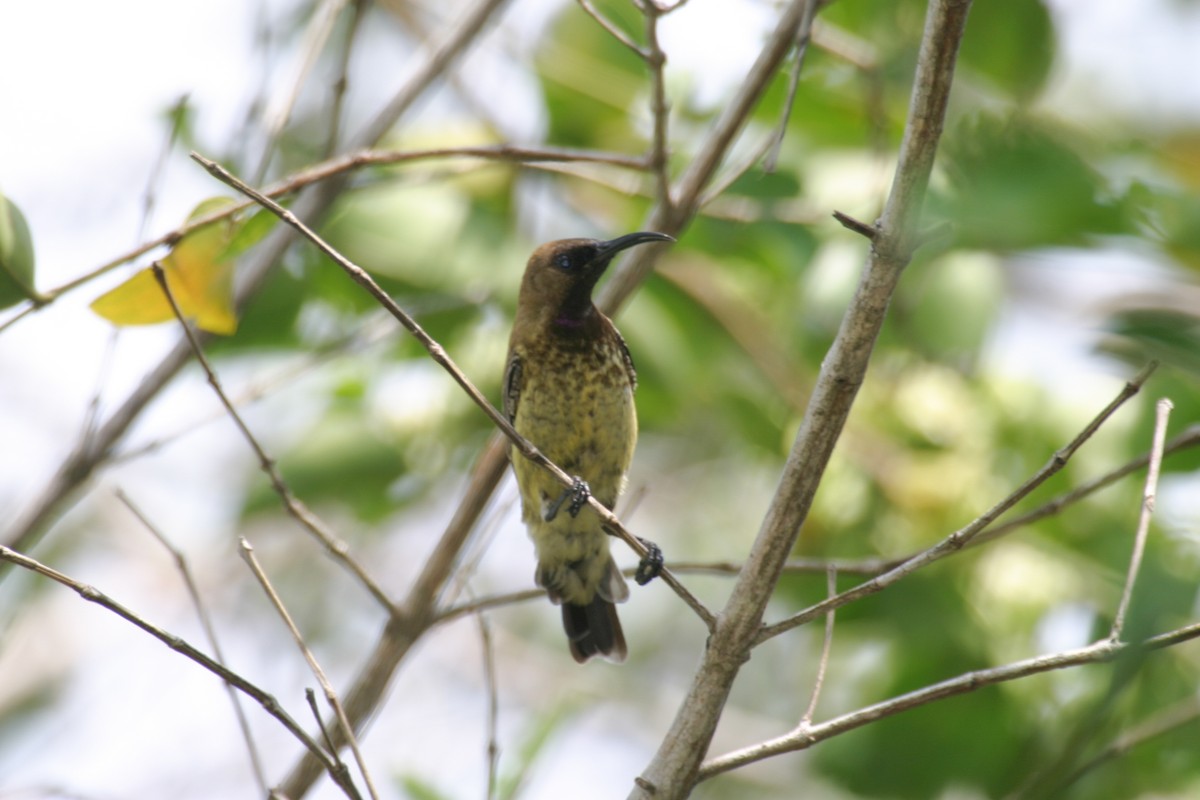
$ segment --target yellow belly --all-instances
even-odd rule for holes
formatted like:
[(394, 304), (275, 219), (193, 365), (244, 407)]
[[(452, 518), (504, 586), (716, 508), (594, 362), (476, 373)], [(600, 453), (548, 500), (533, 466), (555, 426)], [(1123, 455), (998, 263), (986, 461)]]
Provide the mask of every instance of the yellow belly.
[[(618, 374), (607, 363), (580, 359), (540, 364), (525, 362), (524, 380), (513, 426), (567, 473), (587, 481), (594, 497), (611, 509), (622, 490), (638, 434), (631, 382), (624, 378), (624, 364)], [(608, 540), (595, 513), (586, 507), (574, 518), (564, 505), (552, 521), (545, 522), (546, 510), (563, 494), (564, 487), (545, 470), (516, 453), (513, 465), (522, 497), (523, 517), (535, 546), (539, 563), (537, 580), (557, 600), (581, 605), (592, 601), (609, 568)]]

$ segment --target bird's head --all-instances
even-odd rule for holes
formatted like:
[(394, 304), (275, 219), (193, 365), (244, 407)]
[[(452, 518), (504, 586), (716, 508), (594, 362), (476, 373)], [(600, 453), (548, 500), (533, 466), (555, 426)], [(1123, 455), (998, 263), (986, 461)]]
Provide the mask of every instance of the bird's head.
[(640, 244), (659, 241), (674, 242), (673, 237), (658, 232), (636, 232), (606, 241), (582, 238), (558, 240), (541, 245), (532, 254), (527, 265), (520, 292), (519, 305), (530, 311), (537, 310), (551, 313), (566, 322), (582, 320), (592, 307), (592, 292), (598, 280), (617, 253)]

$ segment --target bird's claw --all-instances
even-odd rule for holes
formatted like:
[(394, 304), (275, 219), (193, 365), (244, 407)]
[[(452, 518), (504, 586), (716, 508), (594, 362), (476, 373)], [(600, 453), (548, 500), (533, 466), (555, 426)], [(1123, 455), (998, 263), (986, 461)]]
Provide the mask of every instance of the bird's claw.
[(661, 548), (653, 542), (638, 536), (640, 542), (647, 548), (647, 553), (640, 561), (634, 576), (637, 585), (643, 586), (660, 575), (664, 562), (664, 558)]
[(562, 493), (550, 506), (544, 514), (544, 522), (550, 522), (554, 520), (564, 503), (570, 499), (567, 510), (571, 517), (575, 518), (586, 504), (591, 495), (589, 484), (580, 477), (575, 476), (571, 487), (565, 489)]

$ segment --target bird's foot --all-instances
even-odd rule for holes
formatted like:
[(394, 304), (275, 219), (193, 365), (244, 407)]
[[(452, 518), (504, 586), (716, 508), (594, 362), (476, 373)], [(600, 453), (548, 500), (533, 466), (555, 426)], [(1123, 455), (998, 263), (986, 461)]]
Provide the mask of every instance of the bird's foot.
[(565, 489), (559, 497), (547, 508), (543, 518), (545, 522), (550, 522), (555, 519), (563, 504), (569, 499), (570, 501), (567, 510), (571, 517), (575, 518), (586, 504), (591, 494), (589, 485), (582, 478), (575, 476), (571, 487)]
[(647, 553), (640, 561), (634, 576), (638, 585), (645, 585), (658, 576), (663, 568), (664, 558), (661, 548), (653, 542), (638, 536), (639, 541), (647, 548)]

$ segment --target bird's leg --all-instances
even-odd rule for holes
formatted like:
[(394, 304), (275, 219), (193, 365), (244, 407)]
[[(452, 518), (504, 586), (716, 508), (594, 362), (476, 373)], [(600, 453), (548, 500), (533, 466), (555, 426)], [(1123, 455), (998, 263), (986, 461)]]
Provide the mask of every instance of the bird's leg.
[(645, 585), (658, 576), (663, 568), (664, 558), (662, 550), (656, 543), (641, 537), (636, 537), (647, 549), (647, 553), (639, 562), (634, 578), (638, 585)]
[(562, 493), (546, 510), (543, 517), (545, 522), (553, 521), (564, 503), (569, 499), (568, 512), (572, 518), (576, 517), (586, 504), (591, 494), (589, 484), (578, 476), (574, 476), (572, 487), (565, 489)]

